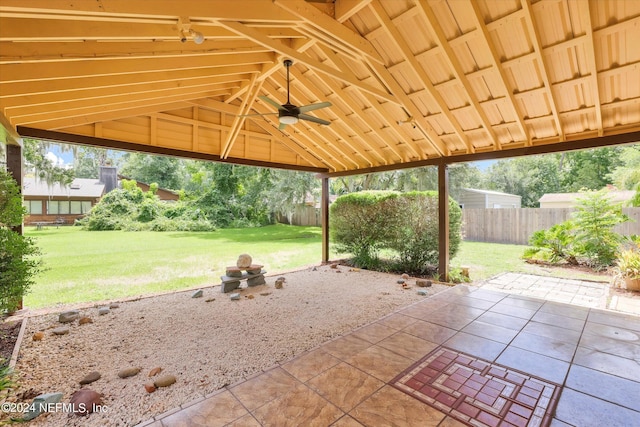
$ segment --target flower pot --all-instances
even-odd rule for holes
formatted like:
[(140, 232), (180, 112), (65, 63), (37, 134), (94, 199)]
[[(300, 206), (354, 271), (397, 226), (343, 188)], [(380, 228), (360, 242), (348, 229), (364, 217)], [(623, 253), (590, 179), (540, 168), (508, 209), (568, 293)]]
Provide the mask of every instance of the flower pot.
[(635, 291), (640, 291), (640, 278), (631, 278), (625, 277), (624, 280), (626, 285), (626, 289), (628, 290)]

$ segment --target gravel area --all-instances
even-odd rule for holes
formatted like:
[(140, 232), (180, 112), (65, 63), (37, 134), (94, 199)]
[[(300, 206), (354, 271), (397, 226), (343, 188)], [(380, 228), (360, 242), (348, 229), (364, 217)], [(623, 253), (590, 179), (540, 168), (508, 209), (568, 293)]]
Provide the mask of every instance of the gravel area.
[[(98, 307), (80, 309), (80, 317), (88, 316), (94, 322), (80, 325), (78, 320), (68, 324), (71, 331), (66, 335), (53, 335), (51, 330), (60, 326), (57, 313), (29, 318), (16, 369), (21, 376), (19, 393), (30, 389), (40, 393), (59, 392), (64, 394), (62, 402), (69, 402), (70, 396), (81, 387), (102, 393), (107, 412), (80, 417), (60, 412), (44, 414), (31, 422), (30, 426), (131, 426), (241, 380), (255, 373), (283, 362), (424, 297), (417, 294), (414, 280), (408, 280), (409, 289), (403, 289), (395, 275), (338, 267), (322, 266), (278, 275), (287, 278), (283, 289), (274, 289), (275, 276), (267, 277), (267, 285), (241, 289), (240, 301), (231, 301), (228, 294), (221, 294), (219, 286), (204, 288), (204, 297), (192, 298), (194, 290), (124, 302), (104, 315), (98, 315)], [(176, 384), (147, 393), (143, 384), (149, 381), (148, 373), (155, 367), (162, 367), (162, 374), (176, 375)], [(89, 385), (79, 386), (79, 380), (92, 371), (100, 372), (101, 378)], [(141, 368), (140, 374), (124, 379), (118, 377), (118, 372), (131, 367)], [(435, 284), (429, 290), (429, 295), (445, 290), (448, 286)], [(45, 332), (43, 340), (35, 341), (31, 338), (39, 331)]]

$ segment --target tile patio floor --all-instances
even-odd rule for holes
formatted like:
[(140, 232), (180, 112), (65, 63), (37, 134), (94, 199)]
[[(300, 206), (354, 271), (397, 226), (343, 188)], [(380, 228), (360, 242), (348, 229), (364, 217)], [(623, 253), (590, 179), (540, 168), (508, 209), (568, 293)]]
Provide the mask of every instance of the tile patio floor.
[[(156, 427), (181, 426), (432, 426), (447, 427), (467, 425), (550, 425), (555, 427), (572, 426), (640, 426), (640, 317), (469, 286), (460, 285), (394, 313), (236, 385), (232, 385), (198, 401), (188, 403), (140, 425)], [(401, 383), (409, 385), (407, 391), (422, 395), (420, 400), (402, 391)], [(427, 378), (430, 370), (435, 370), (434, 379)], [(449, 376), (438, 377), (445, 369)], [(433, 401), (436, 407), (422, 402)]]

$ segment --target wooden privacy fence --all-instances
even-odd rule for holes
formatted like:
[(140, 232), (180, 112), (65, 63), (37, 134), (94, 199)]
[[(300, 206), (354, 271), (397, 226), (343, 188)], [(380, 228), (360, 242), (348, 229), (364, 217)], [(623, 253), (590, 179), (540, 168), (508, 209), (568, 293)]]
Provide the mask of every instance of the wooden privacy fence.
[[(291, 225), (302, 226), (318, 226), (318, 227), (322, 225), (321, 218), (321, 214), (320, 209), (313, 207), (315, 206), (302, 205), (298, 205), (295, 209), (291, 221)], [(288, 218), (285, 215), (279, 214), (277, 218), (277, 222), (288, 224), (289, 222)]]
[[(549, 228), (554, 225), (571, 218), (572, 208), (522, 208), (520, 209), (463, 209), (463, 226), (464, 240), (484, 242), (502, 243), (526, 245), (531, 235), (536, 231)], [(640, 208), (623, 208), (623, 212), (630, 217), (631, 221), (618, 225), (614, 230), (622, 235), (640, 234)]]

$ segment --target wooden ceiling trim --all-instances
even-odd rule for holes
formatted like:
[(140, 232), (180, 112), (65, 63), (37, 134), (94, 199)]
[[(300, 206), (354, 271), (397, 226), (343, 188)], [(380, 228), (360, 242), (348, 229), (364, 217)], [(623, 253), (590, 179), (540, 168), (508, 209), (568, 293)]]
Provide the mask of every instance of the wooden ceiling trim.
[[(526, 130), (523, 120), (523, 112), (519, 109), (512, 89), (507, 86), (508, 79), (504, 70), (501, 65), (500, 58), (491, 43), (491, 39), (488, 28), (484, 21), (479, 7), (476, 1), (472, 0), (468, 0), (468, 4), (473, 10), (474, 23), (479, 31), (479, 38), (491, 55), (490, 59), (492, 67), (489, 70), (498, 72), (500, 76), (500, 80), (504, 93), (508, 100), (507, 104), (512, 111), (522, 138), (525, 140), (527, 145), (531, 145), (531, 139)], [(518, 142), (518, 139), (514, 138), (512, 133), (513, 140)], [(494, 100), (499, 99), (503, 98), (494, 98)], [(490, 102), (491, 100), (485, 101)]]
[(594, 101), (594, 105), (596, 116), (596, 123), (599, 137), (603, 135), (603, 125), (600, 94), (598, 78), (598, 72), (595, 58), (594, 39), (592, 24), (588, 2), (584, 0), (580, 2), (579, 6), (581, 17), (585, 24), (586, 34), (586, 52), (588, 64), (588, 68), (590, 73), (590, 84)]
[[(345, 160), (337, 152), (326, 145), (328, 144), (319, 141), (316, 135), (312, 134), (303, 126), (299, 126), (295, 130), (291, 131), (285, 130), (281, 132), (298, 140), (306, 140), (306, 143), (302, 141), (300, 145), (308, 148), (313, 147), (316, 149), (315, 153), (324, 163), (329, 164), (334, 171), (342, 170), (343, 171), (350, 169), (343, 160)], [(277, 119), (271, 119), (275, 125), (277, 123)], [(354, 163), (357, 167), (358, 163)]]
[(327, 43), (329, 47), (340, 46), (353, 54), (379, 63), (383, 62), (379, 54), (368, 41), (345, 26), (340, 24), (336, 20), (303, 1), (299, 0), (274, 0), (274, 4), (286, 10), (299, 18), (308, 25), (321, 31), (320, 36), (326, 35), (319, 40)]
[(371, 0), (335, 0), (335, 18), (338, 22), (342, 23), (350, 18), (361, 10), (369, 4)]
[(445, 116), (459, 139), (464, 143), (467, 148), (468, 152), (474, 152), (474, 147), (470, 142), (454, 116), (450, 112), (446, 102), (434, 86), (421, 64), (416, 60), (415, 56), (400, 33), (390, 19), (378, 0), (373, 0), (370, 6), (379, 22), (385, 29), (388, 35), (399, 49), (403, 57), (411, 67), (411, 69), (416, 75)]
[(420, 15), (429, 25), (439, 45), (440, 49), (444, 51), (445, 57), (449, 65), (453, 70), (456, 81), (463, 86), (467, 96), (480, 119), (480, 123), (492, 141), (495, 149), (501, 150), (501, 143), (492, 128), (492, 125), (484, 110), (480, 104), (475, 92), (467, 78), (463, 69), (455, 53), (449, 44), (447, 39), (433, 11), (426, 1), (420, 0), (416, 7), (420, 10)]
[(524, 18), (537, 61), (540, 68), (540, 76), (546, 89), (546, 95), (549, 101), (549, 106), (554, 119), (554, 123), (556, 127), (556, 131), (559, 136), (560, 141), (564, 141), (565, 137), (563, 127), (559, 115), (556, 98), (553, 92), (548, 70), (549, 66), (546, 61), (543, 55), (543, 51), (539, 33), (536, 30), (535, 24), (533, 20), (533, 12), (529, 0), (521, 0), (522, 9), (525, 11)]
[[(359, 137), (361, 142), (341, 131), (337, 131), (333, 125), (338, 124), (334, 122), (328, 130), (334, 132), (363, 157), (368, 160), (371, 166), (387, 162), (384, 155), (380, 149), (374, 142), (369, 145), (367, 142), (369, 138), (356, 126), (350, 126), (344, 115), (339, 110), (339, 108), (333, 108), (331, 112), (341, 119), (340, 124), (350, 132)], [(311, 69), (304, 74), (294, 67), (291, 70), (292, 74), (296, 79), (295, 83), (303, 87), (314, 95), (319, 102), (328, 97), (322, 93), (316, 85), (306, 85), (303, 83), (306, 79), (302, 76), (307, 73), (314, 73)], [(353, 112), (359, 116), (357, 105), (351, 101), (349, 96), (339, 97), (341, 102), (345, 102)], [(337, 98), (337, 92), (334, 87), (328, 86), (332, 92), (333, 98)], [(316, 76), (326, 85), (326, 81), (316, 73)], [(375, 153), (379, 159), (374, 159), (370, 152)], [(357, 142), (359, 147), (354, 146)]]
[(347, 84), (355, 86), (364, 91), (368, 92), (377, 97), (383, 100), (396, 103), (397, 101), (392, 95), (375, 88), (356, 79), (346, 78), (338, 73), (332, 68), (324, 64), (314, 60), (308, 56), (300, 53), (278, 41), (275, 41), (255, 30), (237, 22), (221, 21), (219, 24), (237, 33), (245, 36), (257, 43), (270, 48), (281, 54), (304, 64), (308, 67), (328, 75), (328, 76), (342, 80)]

